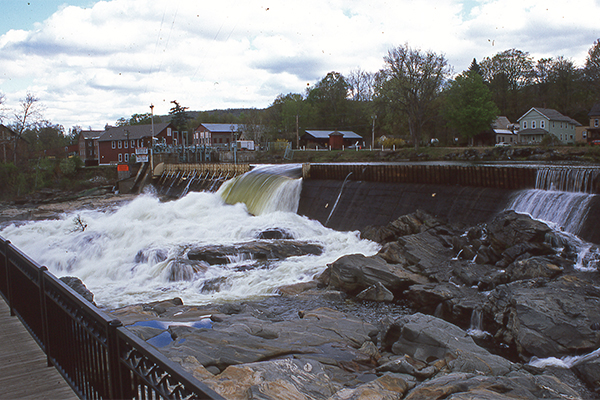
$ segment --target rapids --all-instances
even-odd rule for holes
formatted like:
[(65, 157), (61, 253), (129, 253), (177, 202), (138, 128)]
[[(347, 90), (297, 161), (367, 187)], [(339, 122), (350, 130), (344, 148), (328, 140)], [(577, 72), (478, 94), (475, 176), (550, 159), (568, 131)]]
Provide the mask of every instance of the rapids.
[[(187, 304), (204, 304), (215, 302), (250, 299), (275, 295), (277, 287), (310, 280), (325, 269), (327, 264), (346, 254), (359, 253), (369, 256), (377, 252), (380, 245), (360, 238), (358, 232), (339, 232), (325, 227), (318, 222), (296, 214), (301, 180), (282, 176), (283, 181), (275, 183), (270, 179), (257, 178), (256, 172), (251, 178), (261, 180), (261, 193), (268, 192), (271, 196), (263, 196), (251, 213), (239, 196), (232, 201), (232, 182), (223, 186), (219, 193), (191, 192), (176, 201), (162, 202), (153, 194), (143, 194), (115, 210), (86, 210), (65, 214), (56, 220), (32, 221), (22, 224), (11, 224), (3, 229), (0, 234), (41, 265), (45, 265), (57, 277), (78, 276), (95, 295), (95, 301), (100, 307), (114, 308), (126, 305), (179, 297)], [(212, 245), (228, 245), (253, 241), (260, 232), (274, 228), (287, 232), (297, 240), (322, 245), (324, 250), (321, 255), (297, 256), (255, 267), (251, 260), (232, 259), (229, 264), (209, 266), (195, 273), (192, 280), (173, 281), (169, 277), (171, 264), (185, 258), (191, 246)], [(204, 282), (219, 280), (221, 289), (215, 291), (203, 291)]]

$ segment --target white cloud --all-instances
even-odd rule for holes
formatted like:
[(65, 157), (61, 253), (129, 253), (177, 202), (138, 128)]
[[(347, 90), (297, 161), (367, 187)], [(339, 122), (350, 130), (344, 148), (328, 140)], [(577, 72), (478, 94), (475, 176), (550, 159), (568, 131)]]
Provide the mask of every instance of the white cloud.
[(211, 2), (204, 0), (113, 0), (98, 2), (91, 8), (64, 7), (30, 31), (12, 30), (0, 36), (0, 91), (5, 93), (10, 106), (14, 107), (27, 90), (34, 92), (46, 106), (46, 117), (67, 127), (77, 124), (97, 128), (134, 113), (147, 112), (151, 103), (156, 104), (155, 113), (167, 113), (173, 99), (195, 110), (236, 107), (267, 107), (280, 93), (301, 92), (333, 70), (346, 74), (357, 68), (373, 72), (383, 66), (383, 58), (391, 47), (404, 44), (445, 54), (458, 73), (466, 68), (474, 57), (479, 60), (510, 48), (527, 51), (536, 58), (563, 55), (581, 64), (597, 36), (594, 21), (584, 16), (599, 14), (598, 1), (559, 2), (519, 0), (460, 0), (343, 1), (306, 0), (302, 2), (227, 1)]

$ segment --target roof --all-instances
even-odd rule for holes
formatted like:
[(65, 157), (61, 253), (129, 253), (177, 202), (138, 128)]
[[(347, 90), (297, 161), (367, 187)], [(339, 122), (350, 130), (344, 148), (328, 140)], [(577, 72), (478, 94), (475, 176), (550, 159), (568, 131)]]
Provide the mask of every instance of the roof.
[(337, 132), (343, 134), (343, 139), (362, 139), (362, 136), (359, 135), (352, 131), (345, 131), (325, 130), (307, 130), (305, 133), (317, 139), (329, 139), (330, 135)]
[(510, 124), (511, 126), (511, 124), (508, 118), (504, 116), (498, 116), (496, 120), (491, 123), (493, 129), (507, 129)]
[(82, 130), (81, 132), (80, 130), (80, 135), (85, 139), (97, 139), (106, 131), (102, 130)]
[[(100, 141), (123, 140), (129, 140), (140, 139), (146, 137), (150, 137), (152, 134), (152, 124), (144, 124), (142, 125), (130, 125), (108, 128), (104, 132), (98, 139)], [(154, 131), (155, 135), (166, 129), (166, 128), (172, 124), (168, 123), (154, 123)]]
[(233, 127), (233, 131), (239, 131), (239, 126), (238, 124), (211, 123), (202, 123), (196, 129), (200, 128), (200, 126), (204, 127), (207, 130), (213, 133), (231, 133), (232, 131), (232, 125)]
[(553, 109), (541, 108), (533, 107), (517, 120), (519, 121), (529, 114), (532, 110), (536, 110), (536, 111), (544, 116), (551, 121), (558, 121), (571, 123), (577, 126), (582, 126), (579, 122), (569, 117), (564, 115), (557, 111)]
[(510, 135), (517, 135), (518, 133), (519, 132), (514, 132), (508, 129), (493, 129), (493, 130), (495, 134)]
[(548, 134), (548, 131), (540, 128), (535, 128), (537, 129), (526, 129), (519, 131), (519, 135), (523, 136), (524, 135), (534, 135), (541, 134), (543, 135)]
[(588, 112), (588, 116), (600, 116), (600, 103), (597, 103), (593, 105), (589, 113)]

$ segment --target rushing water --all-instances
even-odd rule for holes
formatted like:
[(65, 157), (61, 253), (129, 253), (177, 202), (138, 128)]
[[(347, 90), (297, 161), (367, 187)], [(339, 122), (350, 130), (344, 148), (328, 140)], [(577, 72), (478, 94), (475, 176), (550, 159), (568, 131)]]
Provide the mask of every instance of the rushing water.
[[(253, 212), (238, 198), (233, 198), (232, 184), (245, 185), (238, 180), (222, 187), (220, 193), (192, 192), (175, 201), (163, 202), (151, 194), (141, 195), (129, 203), (113, 211), (86, 210), (64, 215), (58, 220), (34, 221), (23, 224), (7, 226), (0, 234), (57, 276), (78, 276), (95, 295), (95, 300), (100, 306), (108, 308), (181, 296), (185, 304), (205, 304), (210, 302), (247, 299), (271, 295), (281, 286), (310, 280), (340, 256), (352, 253), (375, 254), (379, 247), (376, 243), (360, 239), (357, 232), (339, 232), (326, 228), (319, 223), (296, 214), (300, 190), (301, 180), (283, 176), (279, 180), (258, 178), (255, 172), (251, 179), (263, 180), (263, 193), (268, 180), (268, 190), (273, 196), (263, 196), (259, 202), (252, 203)], [(235, 254), (229, 264), (200, 267), (189, 280), (173, 280), (171, 266), (186, 257), (189, 247), (207, 245), (234, 245), (255, 240), (260, 232), (276, 228), (293, 235), (294, 239), (322, 245), (324, 249), (323, 254), (292, 257), (258, 267), (250, 260), (235, 259)], [(206, 292), (203, 288), (207, 281), (220, 281), (219, 290)], [(235, 205), (226, 204), (224, 197)]]

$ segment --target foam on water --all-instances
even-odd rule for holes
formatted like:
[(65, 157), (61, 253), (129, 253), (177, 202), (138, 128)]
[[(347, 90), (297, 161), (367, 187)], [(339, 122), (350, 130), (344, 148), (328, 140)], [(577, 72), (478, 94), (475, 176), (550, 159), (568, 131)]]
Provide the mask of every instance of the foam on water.
[[(78, 276), (95, 295), (95, 300), (100, 306), (114, 307), (180, 296), (186, 304), (203, 304), (215, 301), (237, 300), (273, 294), (278, 286), (310, 280), (316, 274), (324, 270), (326, 266), (344, 254), (359, 253), (370, 255), (376, 253), (379, 247), (376, 243), (360, 239), (357, 232), (338, 232), (324, 227), (317, 222), (288, 211), (276, 211), (256, 216), (251, 215), (244, 204), (227, 205), (217, 193), (193, 192), (178, 200), (164, 203), (151, 195), (142, 195), (114, 211), (84, 211), (63, 215), (59, 220), (33, 221), (19, 226), (11, 225), (2, 230), (0, 234), (41, 265), (46, 265), (55, 276)], [(324, 247), (324, 254), (292, 257), (263, 268), (244, 270), (236, 267), (236, 263), (211, 267), (196, 273), (191, 281), (169, 281), (169, 266), (185, 257), (190, 246), (207, 245), (224, 245), (252, 241), (260, 231), (278, 228), (290, 233), (296, 239), (318, 244)], [(219, 291), (205, 293), (200, 292), (204, 284), (209, 279), (221, 279), (222, 283)], [(76, 221), (78, 217), (88, 226), (83, 231)], [(150, 257), (135, 257), (140, 252)]]

